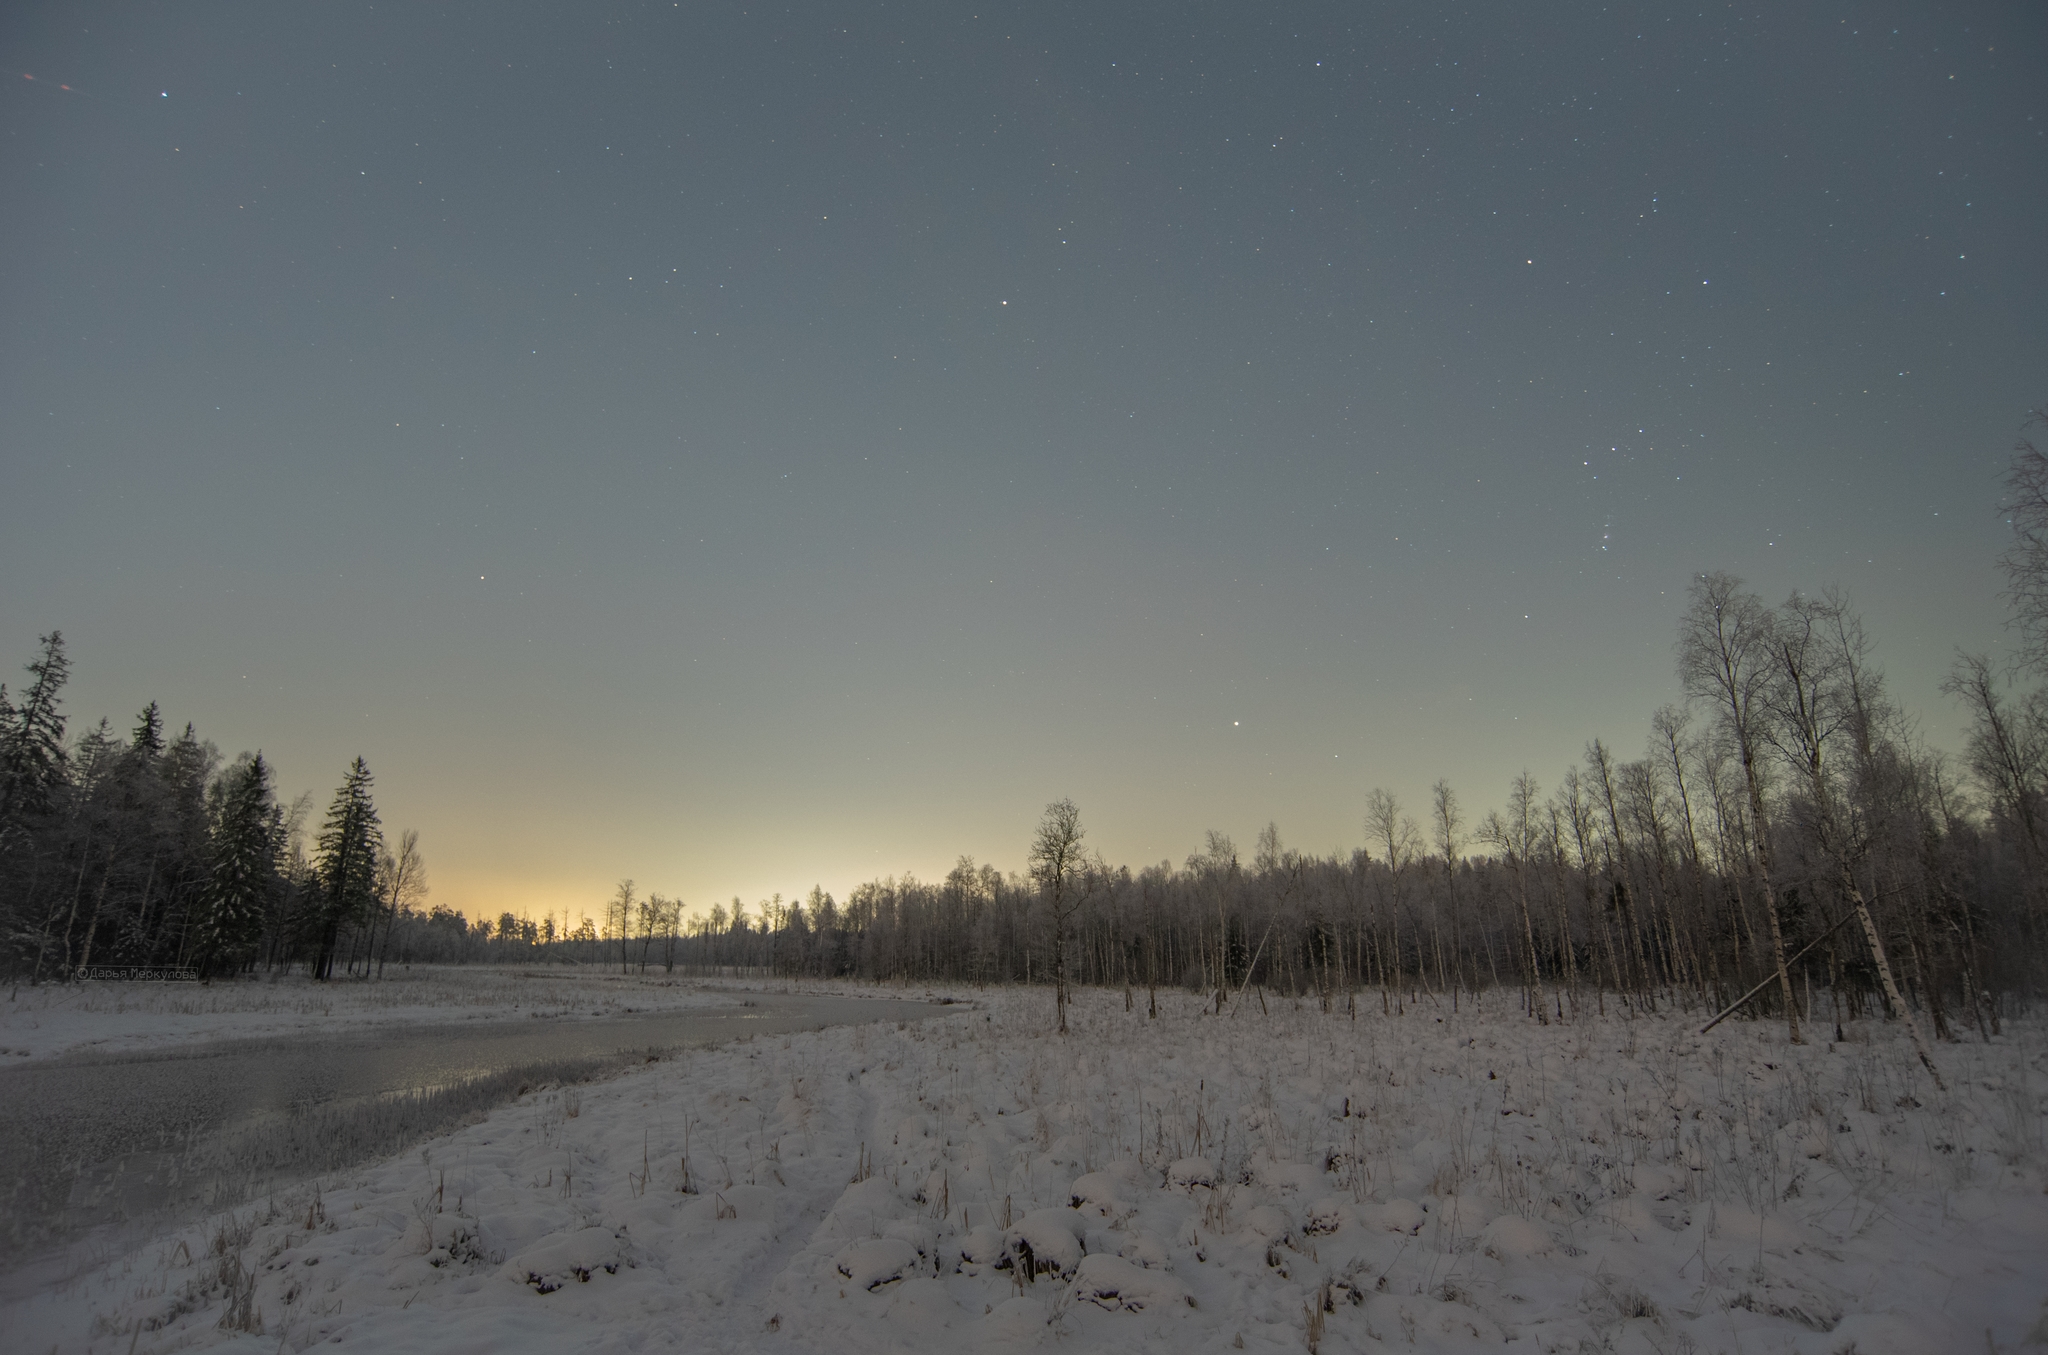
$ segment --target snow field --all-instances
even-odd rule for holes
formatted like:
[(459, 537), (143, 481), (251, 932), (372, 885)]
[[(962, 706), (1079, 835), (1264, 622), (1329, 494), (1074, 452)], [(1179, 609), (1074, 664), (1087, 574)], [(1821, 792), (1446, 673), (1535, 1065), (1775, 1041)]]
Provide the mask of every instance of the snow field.
[(1728, 1025), (1700, 1038), (1696, 1020), (1666, 1015), (1538, 1028), (1493, 996), (1485, 1012), (1324, 1015), (1309, 1001), (1215, 1017), (1176, 993), (1153, 1021), (1112, 993), (1081, 993), (1066, 1038), (1050, 1034), (1050, 994), (1015, 990), (982, 994), (980, 1006), (912, 1024), (849, 1027), (689, 1052), (595, 1086), (545, 1089), (416, 1151), (297, 1197), (186, 1230), (0, 1315), (25, 1350), (359, 1347), (384, 1351), (727, 1350), (1465, 1350), (1511, 1342), (1528, 1351), (1857, 1353), (2010, 1350), (2039, 1329), (2048, 1292), (2048, 1197), (2043, 1197), (2048, 1045), (2040, 1022), (2010, 1022), (2001, 1041), (1938, 1048), (1951, 1092), (1937, 1093), (1894, 1030), (1864, 1027), (1853, 1043), (1789, 1048), (1772, 1025)]

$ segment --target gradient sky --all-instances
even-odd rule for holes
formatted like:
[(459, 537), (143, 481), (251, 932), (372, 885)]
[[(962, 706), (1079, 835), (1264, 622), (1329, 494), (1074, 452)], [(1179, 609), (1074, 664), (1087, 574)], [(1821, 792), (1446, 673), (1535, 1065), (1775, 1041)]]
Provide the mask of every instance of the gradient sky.
[(73, 728), (156, 701), (231, 753), (258, 747), (323, 806), (351, 756), (368, 758), (387, 829), (418, 828), (438, 901), (476, 912), (593, 912), (621, 875), (700, 907), (908, 871), (936, 877), (962, 852), (1017, 870), (1041, 806), (1066, 794), (1111, 860), (1181, 859), (1214, 827), (1245, 844), (1270, 817), (1293, 847), (1348, 850), (1375, 784), (1420, 809), (1433, 779), (1448, 777), (1476, 818), (1526, 766), (1548, 787), (1595, 734), (1636, 756), (1655, 706), (1678, 698), (1671, 645), (1689, 577), (1726, 567), (1767, 596), (1840, 582), (1864, 609), (1897, 696), (1949, 747), (1962, 718), (1936, 691), (1953, 648), (2000, 649), (1998, 478), (2028, 409), (2048, 400), (2048, 12), (2034, 4), (1685, 6), (10, 4), (0, 20), (7, 75), (0, 174), (0, 661), (11, 682), (51, 626), (71, 642)]

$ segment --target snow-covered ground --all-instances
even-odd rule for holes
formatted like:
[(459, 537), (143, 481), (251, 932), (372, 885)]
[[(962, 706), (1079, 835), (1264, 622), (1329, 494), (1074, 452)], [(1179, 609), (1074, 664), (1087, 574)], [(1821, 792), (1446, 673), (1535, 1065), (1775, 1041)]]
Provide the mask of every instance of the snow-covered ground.
[(405, 1156), (163, 1238), (0, 1315), (9, 1348), (34, 1351), (349, 1348), (373, 1351), (766, 1350), (854, 1352), (985, 1350), (1468, 1350), (1843, 1353), (2012, 1351), (2048, 1337), (2047, 1026), (2013, 1021), (1999, 1041), (1939, 1047), (1949, 1091), (1938, 1093), (1893, 1029), (1866, 1024), (1846, 1044), (1787, 1048), (1778, 1026), (1730, 1023), (1701, 1038), (1696, 1017), (1606, 1018), (1544, 1028), (1503, 1009), (1341, 1015), (1271, 999), (1216, 1018), (1176, 993), (1153, 1021), (1114, 994), (1084, 992), (1062, 1039), (1044, 991), (1002, 991), (925, 1022), (847, 1027), (690, 1052), (594, 1086), (545, 1089)]
[(738, 985), (670, 976), (659, 972), (623, 974), (595, 967), (529, 966), (392, 966), (381, 980), (316, 982), (300, 974), (198, 984), (105, 982), (18, 987), (0, 1007), (0, 1060), (36, 1059), (85, 1050), (127, 1052), (224, 1039), (333, 1033), (350, 1027), (492, 1020), (538, 1015), (559, 1020), (728, 1005), (737, 1000)]

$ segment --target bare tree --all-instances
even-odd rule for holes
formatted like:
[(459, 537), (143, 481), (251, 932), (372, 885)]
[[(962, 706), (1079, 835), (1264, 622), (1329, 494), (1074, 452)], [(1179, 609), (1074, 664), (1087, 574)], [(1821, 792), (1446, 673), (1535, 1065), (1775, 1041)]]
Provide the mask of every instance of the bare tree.
[[(1846, 608), (1838, 599), (1815, 600), (1795, 594), (1780, 608), (1774, 642), (1775, 672), (1765, 698), (1772, 718), (1765, 731), (1804, 786), (1809, 802), (1812, 835), (1834, 870), (1838, 888), (1854, 910), (1872, 954), (1889, 1007), (1905, 1025), (1918, 1056), (1939, 1087), (1944, 1083), (1919, 1028), (1896, 983), (1883, 940), (1855, 871), (1867, 848), (1865, 826), (1857, 823), (1837, 785), (1828, 750), (1855, 728), (1858, 692), (1852, 676), (1858, 674), (1860, 656), (1852, 647), (1860, 640), (1860, 627), (1834, 614)], [(1866, 669), (1860, 680), (1872, 681)]]
[(388, 952), (392, 933), (401, 910), (425, 898), (428, 892), (424, 859), (418, 849), (418, 832), (407, 828), (402, 834), (396, 855), (386, 852), (380, 864), (382, 892), (385, 900), (387, 917), (383, 947), (378, 955), (377, 976), (381, 979)]
[(1063, 1034), (1067, 1032), (1066, 1012), (1068, 997), (1065, 942), (1071, 918), (1078, 909), (1082, 895), (1080, 878), (1086, 865), (1081, 846), (1084, 835), (1077, 808), (1070, 799), (1064, 798), (1047, 805), (1028, 855), (1031, 877), (1043, 890), (1050, 912), (1052, 927), (1051, 939), (1058, 1031)]
[(1597, 737), (1588, 744), (1584, 759), (1594, 787), (1599, 791), (1599, 802), (1606, 810), (1607, 832), (1604, 839), (1616, 916), (1624, 930), (1633, 964), (1633, 985), (1616, 982), (1626, 992), (1632, 986), (1638, 1002), (1649, 1004), (1650, 976), (1637, 907), (1637, 892), (1630, 874), (1631, 854), (1622, 822), (1622, 805), (1633, 765), (1618, 767), (1605, 743)]
[(1188, 859), (1189, 870), (1207, 883), (1213, 891), (1217, 907), (1218, 933), (1214, 961), (1214, 1011), (1219, 1015), (1226, 999), (1229, 962), (1229, 930), (1228, 907), (1233, 886), (1239, 875), (1239, 862), (1235, 846), (1227, 834), (1214, 829), (1206, 831), (1204, 852)]
[(1986, 656), (1960, 653), (1941, 690), (1964, 701), (1972, 719), (1966, 754), (1971, 771), (1989, 792), (1996, 808), (2018, 827), (2036, 872), (2044, 858), (2044, 833), (2048, 833), (2048, 804), (2044, 804), (2044, 788), (2048, 788), (2048, 703), (2039, 692), (2009, 706)]
[(607, 931), (614, 929), (620, 945), (621, 974), (628, 972), (629, 949), (632, 927), (632, 914), (635, 901), (634, 881), (629, 878), (620, 881), (614, 895), (607, 905)]
[(1382, 948), (1379, 962), (1383, 1013), (1390, 1010), (1387, 951), (1391, 950), (1395, 983), (1401, 979), (1400, 911), (1403, 881), (1407, 870), (1422, 853), (1421, 836), (1415, 821), (1402, 813), (1397, 798), (1389, 791), (1376, 787), (1368, 797), (1365, 821), (1367, 836), (1383, 851), (1386, 868), (1381, 896), (1387, 907), (1390, 938), (1387, 946)]
[[(2013, 611), (2009, 623), (2019, 633), (2021, 642), (2017, 659), (2020, 665), (2048, 674), (2048, 457), (2024, 436), (2015, 444), (2013, 461), (2005, 478), (2008, 520), (2014, 531), (2014, 540), (1999, 562), (2008, 579), (2005, 595)], [(2048, 405), (2034, 411), (2026, 426), (2048, 426)]]
[[(1576, 766), (1569, 766), (1555, 798), (1560, 817), (1570, 830), (1580, 876), (1584, 905), (1599, 921), (1603, 945), (1608, 961), (1610, 978), (1618, 995), (1624, 991), (1618, 956), (1605, 910), (1598, 907), (1595, 896), (1593, 846), (1597, 831), (1595, 808), (1587, 794), (1583, 780)], [(1605, 985), (1598, 982), (1596, 965), (1596, 1001), (1599, 1014), (1604, 1017)]]
[[(1457, 799), (1447, 781), (1440, 779), (1432, 787), (1433, 807), (1432, 825), (1435, 843), (1446, 870), (1446, 905), (1451, 915), (1457, 987), (1463, 987), (1462, 931), (1456, 900), (1456, 867), (1463, 845), (1462, 831), (1463, 819)], [(1445, 986), (1441, 921), (1434, 926), (1439, 991)], [(1452, 994), (1455, 1011), (1459, 1002), (1455, 987)]]
[(1678, 648), (1678, 673), (1689, 699), (1711, 704), (1740, 761), (1748, 800), (1751, 846), (1755, 854), (1790, 1042), (1800, 1044), (1799, 1019), (1787, 968), (1764, 794), (1763, 733), (1766, 694), (1773, 679), (1774, 618), (1770, 610), (1733, 575), (1717, 572), (1701, 576), (1690, 588), (1688, 608), (1681, 621)]
[(1528, 896), (1528, 869), (1538, 846), (1538, 801), (1541, 793), (1535, 780), (1525, 771), (1513, 781), (1507, 817), (1491, 811), (1479, 826), (1479, 837), (1502, 850), (1514, 880), (1523, 933), (1524, 1005), (1527, 1014), (1548, 1025), (1541, 985), (1541, 975)]
[(1568, 860), (1566, 848), (1566, 812), (1557, 795), (1543, 807), (1543, 849), (1552, 873), (1558, 941), (1558, 952), (1563, 969), (1562, 986), (1569, 992), (1574, 1019), (1578, 1014), (1580, 994), (1576, 952), (1569, 915), (1566, 875)]

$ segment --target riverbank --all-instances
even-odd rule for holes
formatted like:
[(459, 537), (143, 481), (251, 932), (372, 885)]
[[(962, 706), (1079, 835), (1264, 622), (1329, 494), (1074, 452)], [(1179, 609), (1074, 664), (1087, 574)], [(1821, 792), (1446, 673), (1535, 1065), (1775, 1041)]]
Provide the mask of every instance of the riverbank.
[(569, 1021), (730, 1004), (736, 992), (796, 990), (792, 985), (681, 977), (654, 970), (644, 973), (581, 966), (421, 966), (391, 967), (383, 978), (315, 981), (302, 974), (262, 975), (199, 983), (104, 981), (15, 987), (0, 1008), (0, 1065), (85, 1051), (132, 1052), (215, 1041), (334, 1033), (340, 1029), (539, 1017)]
[(99, 1045), (47, 1058), (0, 1062), (0, 1158), (11, 1170), (0, 1182), (0, 1300), (65, 1275), (80, 1253), (117, 1249), (194, 1217), (262, 1198), (397, 1152), (490, 1113), (533, 1087), (597, 1081), (685, 1049), (853, 1022), (923, 1019), (944, 1007), (877, 994), (850, 996), (778, 990), (698, 990), (688, 1003), (587, 1005), (568, 1017), (548, 1005), (473, 1007), (467, 1020), (398, 1024), (393, 1019), (294, 1033), (118, 1050)]

